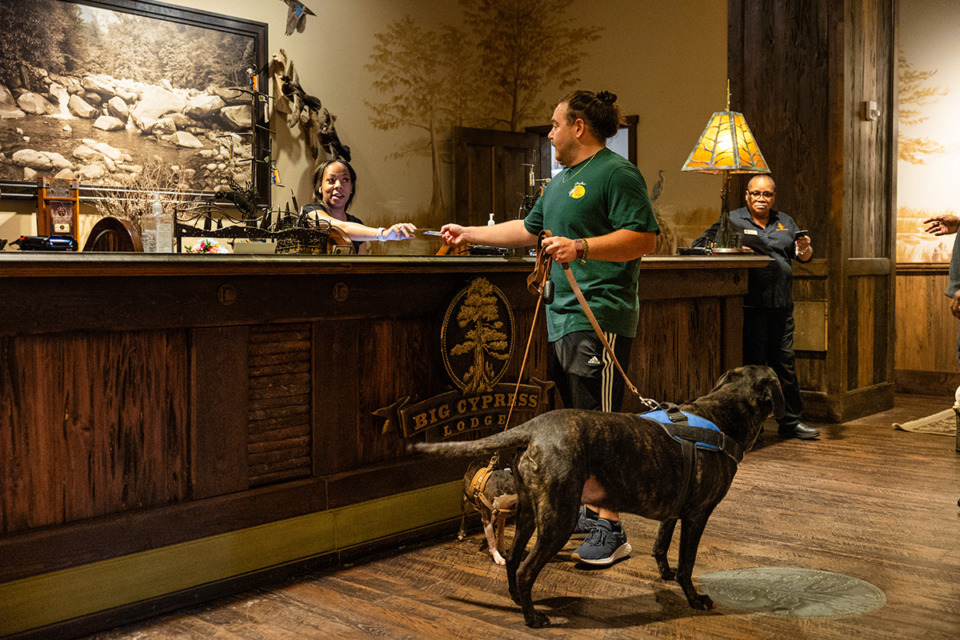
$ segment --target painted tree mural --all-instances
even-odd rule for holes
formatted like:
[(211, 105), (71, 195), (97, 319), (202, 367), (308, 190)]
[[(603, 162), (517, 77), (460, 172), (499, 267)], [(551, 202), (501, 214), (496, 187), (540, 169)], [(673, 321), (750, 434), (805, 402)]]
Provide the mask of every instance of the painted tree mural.
[(373, 83), (373, 88), (385, 96), (385, 100), (378, 102), (365, 101), (374, 113), (370, 120), (374, 127), (386, 131), (407, 127), (420, 131), (422, 135), (412, 140), (408, 145), (393, 152), (387, 157), (426, 156), (431, 158), (433, 182), (431, 200), (428, 211), (439, 220), (444, 212), (443, 199), (440, 187), (441, 141), (457, 121), (457, 94), (450, 89), (457, 86), (457, 60), (459, 52), (460, 32), (452, 27), (441, 27), (439, 31), (425, 30), (408, 15), (389, 26), (386, 32), (376, 34), (377, 43), (371, 56), (372, 62), (364, 66), (378, 77)]
[(919, 124), (928, 119), (922, 115), (924, 107), (937, 101), (942, 96), (946, 95), (946, 91), (930, 84), (938, 70), (921, 71), (911, 65), (901, 50), (898, 54), (898, 125), (898, 160), (912, 164), (926, 164), (925, 156), (942, 153), (944, 149), (942, 145), (926, 137), (910, 137), (904, 133), (904, 127)]
[(460, 0), (466, 26), (477, 39), (475, 45), (479, 61), (477, 82), (488, 91), (489, 112), (486, 116), (491, 128), (504, 127), (511, 131), (521, 131), (526, 124), (543, 121), (553, 105), (543, 98), (545, 90), (554, 87), (560, 91), (574, 87), (579, 83), (578, 69), (586, 44), (599, 39), (601, 28), (566, 19), (566, 11), (573, 4), (573, 0)]
[(431, 200), (425, 214), (438, 222), (446, 217), (441, 186), (441, 166), (451, 160), (444, 154), (453, 126), (492, 128), (520, 131), (527, 125), (547, 121), (552, 103), (561, 92), (579, 83), (578, 69), (586, 44), (599, 38), (601, 29), (578, 20), (575, 27), (567, 27), (566, 12), (574, 0), (462, 0), (463, 26), (440, 25), (436, 30), (424, 29), (409, 15), (388, 25), (386, 31), (376, 34), (376, 44), (366, 69), (376, 76), (372, 87), (384, 97), (381, 101), (365, 101), (372, 111), (371, 124), (382, 131), (412, 128), (423, 134), (387, 157), (430, 157), (433, 180)]

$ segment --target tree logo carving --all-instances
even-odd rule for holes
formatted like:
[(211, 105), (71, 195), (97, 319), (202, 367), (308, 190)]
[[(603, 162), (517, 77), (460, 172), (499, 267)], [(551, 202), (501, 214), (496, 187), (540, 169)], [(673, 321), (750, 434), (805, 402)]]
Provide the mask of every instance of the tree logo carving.
[(514, 320), (510, 306), (503, 292), (485, 278), (479, 277), (458, 293), (447, 309), (441, 333), (441, 348), (447, 373), (464, 394), (485, 393), (491, 391), (504, 374), (511, 359), (514, 343)]

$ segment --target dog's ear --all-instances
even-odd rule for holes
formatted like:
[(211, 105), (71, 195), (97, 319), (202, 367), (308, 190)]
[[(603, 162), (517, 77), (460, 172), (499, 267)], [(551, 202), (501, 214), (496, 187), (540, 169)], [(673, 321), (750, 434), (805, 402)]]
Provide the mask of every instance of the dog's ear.
[(731, 371), (727, 371), (722, 374), (715, 384), (711, 392), (715, 391), (723, 386), (727, 383), (729, 375), (730, 375)]
[(764, 392), (766, 397), (771, 403), (774, 416), (779, 419), (785, 414), (785, 402), (781, 386), (778, 379), (771, 369), (770, 374), (766, 380), (767, 384)]

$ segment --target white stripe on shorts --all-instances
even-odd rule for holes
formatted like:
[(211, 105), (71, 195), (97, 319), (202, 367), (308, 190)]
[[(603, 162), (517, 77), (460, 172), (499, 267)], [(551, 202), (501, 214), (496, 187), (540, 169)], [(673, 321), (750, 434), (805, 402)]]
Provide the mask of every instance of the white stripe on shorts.
[[(614, 380), (618, 373), (610, 353), (605, 349), (603, 349), (603, 368), (601, 374), (601, 411), (612, 411)], [(611, 349), (615, 352), (617, 334), (609, 332), (604, 332), (604, 336), (609, 344)]]

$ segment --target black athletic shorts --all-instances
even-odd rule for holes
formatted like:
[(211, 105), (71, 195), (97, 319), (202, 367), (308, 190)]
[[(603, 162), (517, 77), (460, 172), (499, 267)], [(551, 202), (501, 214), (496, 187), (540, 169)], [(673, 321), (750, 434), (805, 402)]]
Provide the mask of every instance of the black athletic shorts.
[[(606, 351), (600, 339), (593, 330), (570, 333), (552, 343), (552, 355), (549, 369), (550, 377), (556, 384), (565, 407), (609, 411), (619, 411), (622, 404), (625, 385), (623, 377)], [(605, 337), (613, 349), (617, 359), (626, 371), (633, 339), (605, 332)]]

